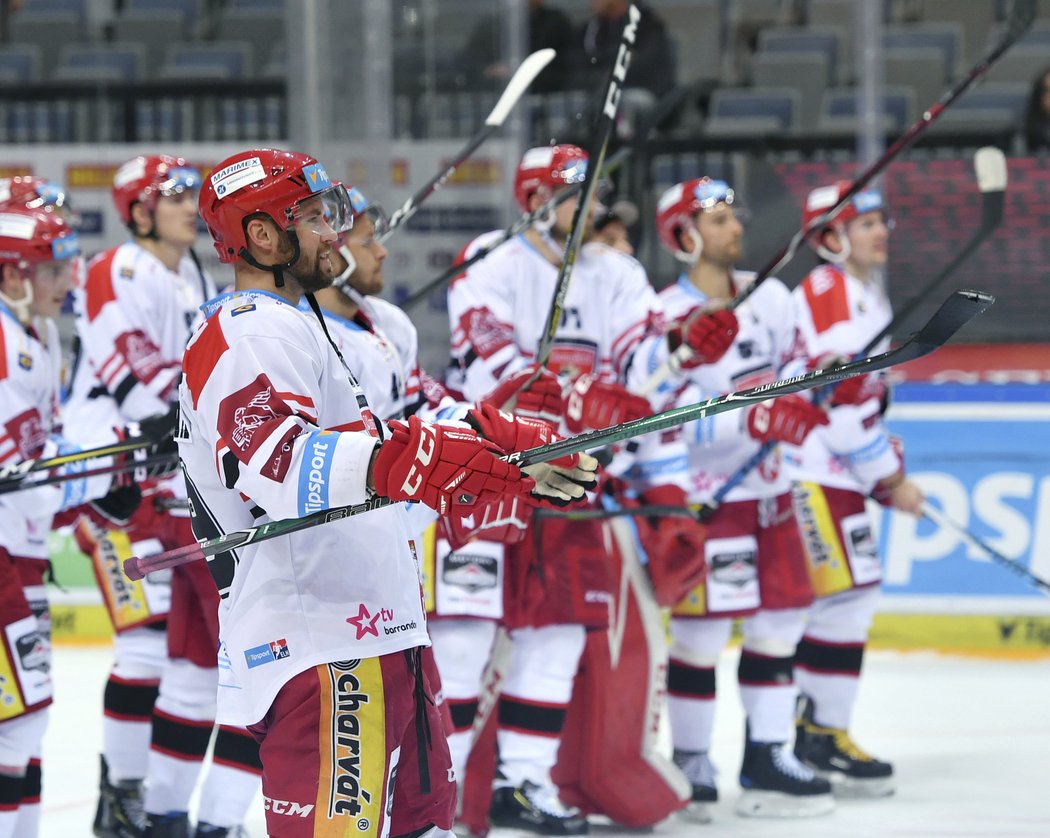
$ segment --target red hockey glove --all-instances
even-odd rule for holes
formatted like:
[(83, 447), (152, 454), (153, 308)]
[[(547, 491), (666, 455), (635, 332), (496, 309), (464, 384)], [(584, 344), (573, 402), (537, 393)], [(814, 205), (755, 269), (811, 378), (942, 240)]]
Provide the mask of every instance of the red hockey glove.
[(494, 443), (479, 438), (473, 430), (428, 424), (413, 416), (406, 422), (390, 421), (391, 437), (380, 446), (373, 463), (373, 482), (377, 493), (396, 501), (420, 501), (440, 514), (446, 514), (452, 506), (496, 499), (503, 494), (526, 494), (534, 489), (534, 481), (517, 468), (498, 458), (502, 452)]
[[(706, 527), (696, 519), (683, 516), (663, 516), (648, 520), (648, 527), (638, 527), (649, 560), (648, 568), (656, 599), (661, 606), (673, 606), (682, 600), (698, 585), (704, 581), (707, 569), (705, 554)], [(684, 491), (677, 486), (666, 485), (653, 488), (643, 494), (642, 500), (645, 505), (689, 506)]]
[(475, 539), (507, 545), (521, 542), (525, 537), (534, 507), (525, 499), (519, 496), (506, 496), (498, 500), (486, 503), (476, 504), (468, 509), (453, 510), (451, 514), (440, 519), (441, 529), (453, 550), (457, 550)]
[(800, 396), (792, 394), (761, 403), (751, 408), (746, 417), (748, 431), (753, 438), (763, 443), (774, 441), (784, 442), (800, 446), (812, 429), (819, 425), (828, 425), (829, 419), (825, 412)]
[(682, 368), (689, 369), (716, 362), (722, 358), (731, 346), (739, 330), (739, 325), (735, 315), (730, 309), (721, 309), (711, 312), (705, 311), (704, 307), (698, 305), (681, 319), (672, 324), (668, 337), (670, 349), (674, 351), (684, 343), (692, 350), (692, 356), (687, 360), (682, 362)]
[[(531, 493), (537, 499), (547, 500), (557, 505), (564, 505), (583, 498), (586, 490), (596, 487), (597, 461), (588, 455), (582, 453), (565, 456), (545, 463), (525, 467), (524, 471), (535, 479), (536, 484)], [(482, 437), (493, 442), (507, 453), (526, 450), (561, 439), (547, 423), (539, 420), (513, 416), (498, 409), (489, 403), (482, 402), (469, 412), (466, 421), (474, 427)]]
[[(834, 407), (845, 405), (859, 405), (872, 398), (882, 398), (885, 388), (881, 379), (871, 374), (866, 374), (851, 377), (831, 386), (831, 395), (827, 405)], [(848, 363), (850, 359), (842, 355), (833, 353), (826, 353), (807, 362), (807, 369), (812, 371), (833, 369)]]
[(604, 428), (652, 415), (653, 411), (647, 399), (629, 392), (621, 384), (598, 381), (593, 375), (586, 374), (579, 377), (572, 386), (566, 401), (565, 417), (566, 425), (571, 433), (578, 434), (587, 430)]
[[(494, 406), (499, 409), (505, 409), (511, 399), (515, 399), (512, 411), (517, 415), (540, 419), (555, 425), (559, 424), (563, 411), (563, 402), (562, 389), (557, 377), (554, 373), (537, 365), (531, 365), (506, 378), (481, 400)], [(526, 385), (536, 375), (539, 369), (538, 377)]]

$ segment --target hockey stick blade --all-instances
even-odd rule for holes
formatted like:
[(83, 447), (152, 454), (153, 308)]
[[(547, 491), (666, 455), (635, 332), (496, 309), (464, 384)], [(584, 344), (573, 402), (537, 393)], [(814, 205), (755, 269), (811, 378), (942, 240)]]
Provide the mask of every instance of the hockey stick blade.
[(656, 431), (678, 426), (694, 420), (759, 403), (769, 398), (800, 392), (858, 375), (874, 372), (913, 360), (928, 354), (942, 345), (966, 323), (989, 307), (995, 300), (991, 295), (974, 291), (957, 291), (947, 299), (921, 330), (900, 346), (882, 354), (859, 360), (829, 370), (817, 371), (738, 392), (719, 396), (696, 404), (671, 409), (654, 415), (605, 429), (593, 431), (529, 450), (509, 455), (507, 460), (518, 466), (526, 466), (593, 449)]
[(949, 518), (942, 512), (927, 501), (922, 505), (922, 515), (940, 527), (946, 527), (955, 531), (967, 541), (981, 550), (996, 562), (1010, 570), (1021, 578), (1039, 588), (1044, 593), (1050, 596), (1050, 583), (1034, 574), (1016, 561), (1009, 558), (956, 522)]
[(385, 229), (379, 237), (380, 243), (385, 243), (393, 233), (415, 215), (422, 203), (431, 195), (443, 186), (461, 164), (467, 159), (490, 137), (501, 127), (512, 109), (541, 71), (552, 61), (556, 54), (555, 50), (548, 48), (531, 53), (520, 65), (480, 129), (446, 167), (412, 195), (404, 204), (392, 213)]
[[(799, 392), (853, 376), (877, 371), (924, 356), (940, 346), (968, 321), (982, 312), (994, 302), (994, 298), (981, 292), (960, 291), (950, 296), (919, 333), (896, 349), (830, 370), (816, 372), (721, 396), (693, 405), (673, 409), (656, 415), (562, 440), (548, 445), (506, 455), (504, 459), (518, 466), (533, 465), (679, 425), (703, 417), (741, 408), (778, 396)], [(385, 497), (374, 497), (360, 504), (324, 510), (302, 518), (271, 521), (251, 529), (230, 533), (195, 544), (151, 556), (128, 558), (123, 565), (126, 575), (133, 580), (143, 578), (147, 573), (185, 563), (387, 506), (394, 502)]]

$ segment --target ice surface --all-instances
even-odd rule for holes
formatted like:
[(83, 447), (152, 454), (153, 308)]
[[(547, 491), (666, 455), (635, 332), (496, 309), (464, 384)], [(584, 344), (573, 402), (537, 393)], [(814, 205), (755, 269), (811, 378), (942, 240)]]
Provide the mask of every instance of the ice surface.
[[(840, 803), (835, 814), (802, 821), (750, 821), (732, 814), (737, 794), (736, 772), (742, 752), (743, 721), (735, 682), (736, 652), (727, 653), (719, 668), (720, 700), (712, 755), (718, 769), (722, 799), (714, 810), (715, 821), (708, 827), (668, 821), (654, 831), (657, 836), (847, 836), (851, 838), (979, 836), (1050, 837), (1050, 661), (979, 660), (926, 653), (873, 652), (869, 652), (853, 732), (857, 743), (877, 756), (895, 762), (898, 778), (898, 794), (884, 800)], [(58, 646), (54, 666), (57, 698), (45, 744), (42, 838), (89, 838), (96, 797), (102, 690), (110, 659), (108, 647)], [(260, 800), (247, 825), (253, 838), (263, 838), (265, 831)], [(593, 832), (607, 837), (638, 834), (599, 826)], [(492, 838), (508, 838), (519, 833), (495, 829)]]

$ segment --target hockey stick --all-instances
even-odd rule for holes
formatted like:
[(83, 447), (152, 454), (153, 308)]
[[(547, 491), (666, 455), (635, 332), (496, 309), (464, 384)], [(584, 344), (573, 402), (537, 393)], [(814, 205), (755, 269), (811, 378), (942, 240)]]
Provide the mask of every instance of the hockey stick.
[(927, 501), (922, 504), (922, 515), (940, 527), (947, 527), (954, 530), (971, 544), (979, 548), (997, 563), (1009, 569), (1017, 575), (1037, 587), (1044, 593), (1050, 595), (1050, 583), (1034, 574), (1022, 565), (1006, 556), (992, 547), (987, 542), (973, 534), (961, 525), (947, 517), (947, 516)]
[(536, 352), (536, 364), (541, 368), (546, 366), (552, 352), (555, 333), (560, 325), (574, 265), (581, 245), (588, 217), (614, 128), (616, 118), (641, 16), (639, 8), (633, 2), (628, 5), (627, 15), (621, 36), (617, 57), (612, 68), (595, 132), (600, 136), (597, 155), (591, 155), (582, 189), (572, 220), (570, 230), (555, 285), (555, 290)]
[[(463, 261), (453, 264), (406, 298), (399, 306), (403, 309), (409, 309), (428, 297), (436, 290), (486, 257), (496, 249), (534, 225), (539, 219), (552, 212), (565, 201), (577, 195), (583, 184), (574, 184), (558, 193), (536, 210), (524, 214), (501, 233), (497, 239), (487, 246), (480, 248)], [(630, 143), (621, 147), (608, 158), (602, 170), (602, 178), (606, 177), (623, 165), (647, 140), (649, 134), (666, 119), (697, 84), (693, 83), (673, 90), (664, 95)]]
[[(507, 455), (504, 459), (520, 467), (549, 461), (561, 457), (601, 447), (712, 415), (737, 409), (778, 396), (802, 391), (853, 376), (877, 371), (924, 356), (941, 346), (966, 323), (993, 303), (995, 298), (981, 292), (957, 291), (947, 299), (922, 329), (896, 349), (830, 370), (817, 371), (738, 392), (719, 396), (694, 405), (675, 408), (655, 415), (558, 441), (547, 445)], [(271, 521), (250, 529), (234, 532), (152, 556), (128, 558), (124, 564), (125, 573), (132, 579), (140, 579), (148, 572), (181, 564), (384, 507), (394, 502), (378, 495), (359, 504), (328, 509), (300, 518)]]
[[(155, 466), (173, 464), (178, 460), (176, 453), (154, 455), (138, 460), (129, 460), (118, 465), (112, 465), (54, 475), (42, 475), (36, 472), (8, 480), (0, 481), (0, 495), (33, 489), (40, 486), (57, 484), (68, 481), (109, 474), (116, 475), (123, 474)], [(41, 479), (34, 479), (37, 475)]]
[[(975, 154), (974, 163), (978, 186), (982, 196), (982, 210), (980, 226), (963, 249), (933, 278), (921, 292), (904, 306), (879, 333), (875, 335), (854, 358), (863, 358), (879, 344), (883, 338), (890, 334), (960, 266), (1001, 223), (1003, 216), (1007, 172), (1005, 157), (1000, 149), (993, 147), (984, 147)], [(702, 507), (702, 514), (710, 518), (727, 493), (740, 484), (753, 469), (758, 467), (777, 444), (772, 442), (766, 442), (723, 483), (715, 497)]]
[(540, 50), (529, 55), (514, 74), (482, 126), (468, 142), (466, 146), (447, 164), (445, 168), (418, 190), (399, 208), (393, 212), (385, 229), (378, 238), (383, 244), (399, 227), (413, 217), (423, 202), (446, 183), (460, 165), (466, 160), (486, 141), (501, 128), (510, 112), (542, 70), (552, 61), (556, 54), (555, 50), (549, 48)]
[[(986, 74), (994, 63), (1030, 28), (1035, 16), (1035, 0), (1014, 0), (1006, 30), (997, 44), (959, 81), (948, 90), (876, 160), (856, 178), (834, 206), (795, 233), (787, 245), (755, 275), (750, 284), (739, 292), (728, 305), (729, 309), (737, 309), (768, 278), (779, 271), (794, 258), (800, 246), (816, 232), (824, 227), (840, 213), (851, 200), (895, 158), (910, 145), (952, 104)], [(680, 369), (683, 362), (689, 359), (691, 351), (684, 343), (677, 348), (668, 361), (653, 373), (642, 389), (643, 394), (653, 391)]]

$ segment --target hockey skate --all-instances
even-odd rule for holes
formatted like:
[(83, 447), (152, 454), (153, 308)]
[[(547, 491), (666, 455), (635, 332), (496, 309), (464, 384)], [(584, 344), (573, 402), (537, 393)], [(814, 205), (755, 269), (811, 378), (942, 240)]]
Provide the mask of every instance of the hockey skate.
[(695, 823), (706, 824), (711, 822), (712, 818), (710, 808), (719, 799), (715, 781), (715, 770), (707, 752), (694, 752), (675, 750), (672, 759), (689, 781), (692, 787), (692, 799), (680, 812), (680, 817)]
[(109, 781), (108, 766), (105, 757), (100, 755), (100, 776), (99, 799), (93, 824), (93, 834), (99, 838), (143, 838), (146, 820), (143, 804), (141, 780), (128, 780), (113, 784)]
[(819, 726), (815, 723), (813, 702), (805, 696), (800, 696), (794, 753), (801, 761), (830, 782), (835, 796), (842, 798), (875, 798), (891, 795), (895, 788), (892, 764), (875, 759), (856, 745), (847, 730)]
[(737, 814), (750, 817), (787, 818), (816, 816), (831, 812), (835, 808), (830, 783), (799, 762), (786, 743), (760, 743), (747, 740), (740, 775), (740, 783), (744, 790), (736, 806)]
[(492, 825), (531, 831), (541, 835), (588, 835), (588, 826), (586, 818), (580, 810), (563, 804), (558, 796), (557, 789), (552, 785), (539, 785), (525, 780), (520, 787), (502, 787), (494, 790), (488, 817)]
[(148, 815), (146, 828), (142, 838), (190, 838), (191, 829), (187, 813), (177, 815)]

